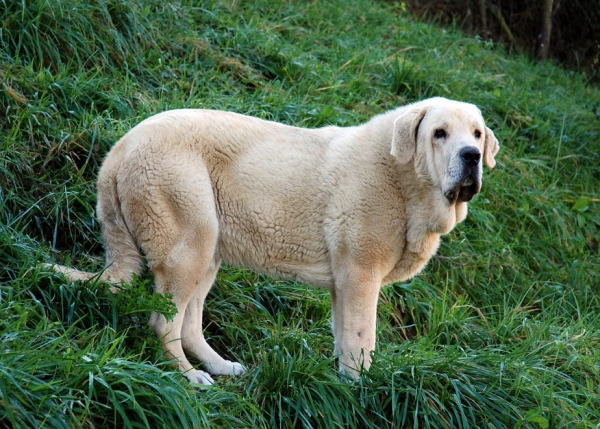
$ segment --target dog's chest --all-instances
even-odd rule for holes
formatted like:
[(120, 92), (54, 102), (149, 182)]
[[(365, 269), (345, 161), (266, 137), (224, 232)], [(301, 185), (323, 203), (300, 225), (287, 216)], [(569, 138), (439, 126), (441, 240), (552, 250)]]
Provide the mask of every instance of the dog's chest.
[(405, 233), (399, 245), (403, 250), (399, 254), (394, 266), (384, 278), (384, 283), (386, 284), (398, 281), (404, 281), (419, 273), (436, 252), (439, 246), (441, 235), (449, 232), (456, 224), (456, 211), (453, 206), (447, 207), (441, 204), (436, 205), (424, 198), (416, 203), (408, 205), (406, 213), (407, 220)]

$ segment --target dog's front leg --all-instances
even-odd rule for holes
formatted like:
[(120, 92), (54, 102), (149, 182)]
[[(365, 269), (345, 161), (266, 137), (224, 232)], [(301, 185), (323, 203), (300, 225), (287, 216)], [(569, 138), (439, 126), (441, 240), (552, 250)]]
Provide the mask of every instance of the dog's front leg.
[(376, 331), (376, 318), (378, 297), (381, 284), (381, 278), (372, 267), (365, 269), (354, 266), (346, 266), (336, 277), (335, 288), (331, 291), (332, 307), (332, 320), (335, 343), (335, 354), (339, 356), (340, 370), (345, 371), (358, 378), (360, 368), (369, 369), (371, 361), (371, 352), (375, 349)]

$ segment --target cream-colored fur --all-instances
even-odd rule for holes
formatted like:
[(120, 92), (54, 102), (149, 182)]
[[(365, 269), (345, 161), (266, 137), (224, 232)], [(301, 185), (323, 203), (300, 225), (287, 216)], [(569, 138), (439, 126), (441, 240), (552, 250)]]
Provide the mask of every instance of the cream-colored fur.
[[(440, 238), (466, 217), (468, 201), (481, 189), (482, 159), (492, 168), (499, 145), (491, 130), (485, 126), (480, 111), (473, 105), (435, 97), (387, 112), (358, 127), (307, 129), (293, 127), (228, 112), (205, 110), (177, 110), (161, 113), (140, 123), (122, 138), (109, 153), (98, 175), (98, 212), (104, 235), (107, 267), (102, 277), (113, 281), (128, 280), (143, 269), (141, 251), (155, 277), (157, 293), (172, 293), (179, 313), (169, 323), (161, 314), (154, 314), (151, 323), (164, 346), (166, 356), (179, 359), (179, 367), (193, 383), (212, 384), (211, 374), (240, 374), (245, 370), (240, 364), (223, 359), (205, 341), (202, 329), (202, 310), (206, 296), (213, 283), (221, 261), (331, 290), (335, 352), (339, 356), (340, 368), (356, 376), (361, 367), (368, 368), (375, 345), (377, 300), (380, 288), (387, 283), (407, 280), (419, 272), (438, 248)], [(56, 269), (73, 280), (88, 278), (93, 275), (57, 265)], [(201, 361), (207, 373), (193, 368), (185, 354)]]

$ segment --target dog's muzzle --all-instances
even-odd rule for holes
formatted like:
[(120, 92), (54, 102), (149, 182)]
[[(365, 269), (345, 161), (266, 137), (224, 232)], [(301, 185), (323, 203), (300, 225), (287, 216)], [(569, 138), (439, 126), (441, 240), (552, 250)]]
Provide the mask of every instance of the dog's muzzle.
[(472, 147), (468, 147), (461, 150), (459, 154), (463, 167), (461, 176), (455, 187), (445, 192), (445, 196), (451, 204), (455, 202), (469, 202), (476, 194), (480, 192), (481, 186), (481, 171), (480, 167), (481, 157), (481, 153), (478, 148)]

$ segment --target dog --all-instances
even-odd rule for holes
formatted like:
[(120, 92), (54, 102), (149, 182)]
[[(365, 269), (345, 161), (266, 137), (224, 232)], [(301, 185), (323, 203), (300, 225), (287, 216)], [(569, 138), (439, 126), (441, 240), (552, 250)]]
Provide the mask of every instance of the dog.
[[(222, 261), (277, 277), (292, 279), (330, 290), (335, 353), (339, 358), (339, 368), (358, 378), (361, 369), (368, 369), (375, 346), (378, 293), (383, 285), (406, 280), (419, 273), (439, 247), (440, 236), (449, 232), (467, 215), (467, 204), (482, 188), (482, 162), (492, 169), (500, 145), (475, 105), (441, 98), (432, 98), (394, 109), (356, 127), (299, 128), (224, 111), (189, 109), (166, 111), (144, 120), (121, 138), (109, 152), (99, 172), (97, 213), (102, 229), (106, 252), (106, 267), (100, 279), (126, 282), (144, 270), (143, 253), (154, 276), (156, 293), (171, 293), (178, 312), (171, 322), (156, 312), (149, 321), (163, 344), (166, 358), (176, 359), (179, 368), (192, 383), (213, 384), (212, 375), (237, 375), (246, 371), (240, 363), (225, 360), (208, 345), (202, 331), (203, 305)], [(72, 281), (95, 275), (58, 265), (54, 267)], [(203, 364), (205, 371), (195, 369), (185, 356), (191, 356)]]

